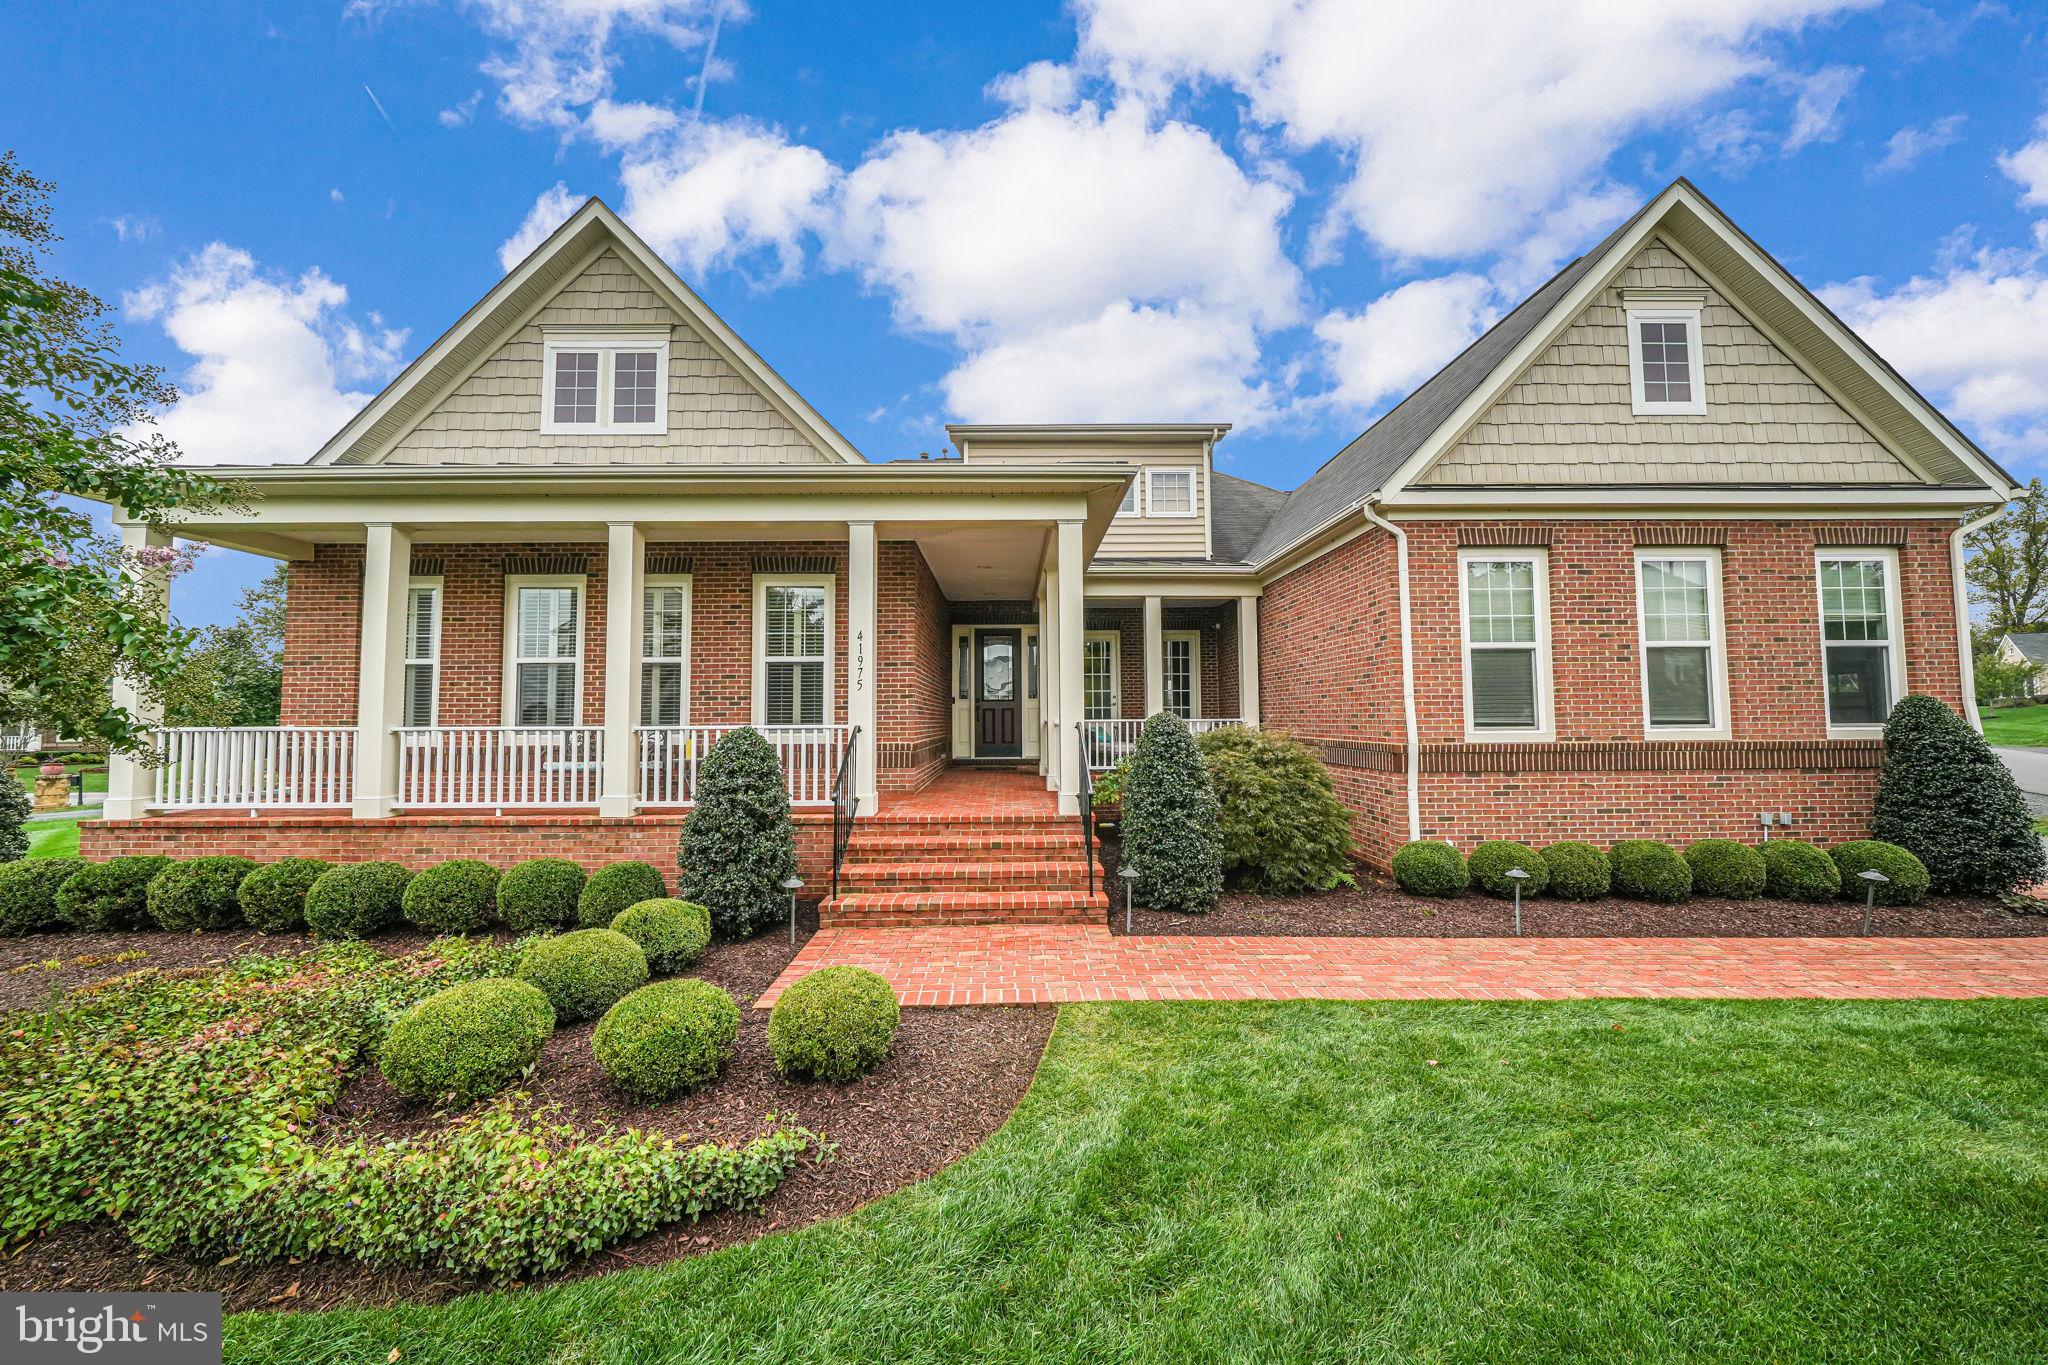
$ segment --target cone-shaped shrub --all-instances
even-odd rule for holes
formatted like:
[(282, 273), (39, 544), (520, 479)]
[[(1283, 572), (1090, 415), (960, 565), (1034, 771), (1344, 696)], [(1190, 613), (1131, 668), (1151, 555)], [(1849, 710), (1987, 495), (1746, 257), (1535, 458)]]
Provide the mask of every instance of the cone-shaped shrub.
[(338, 865), (317, 877), (308, 892), (304, 911), (308, 928), (324, 938), (357, 939), (368, 937), (402, 921), (402, 896), (414, 873), (399, 864), (379, 861)]
[(286, 933), (302, 930), (305, 926), (304, 911), (306, 898), (314, 881), (332, 866), (326, 860), (288, 857), (256, 868), (243, 879), (238, 894), (244, 917), (253, 928), (265, 933)]
[(470, 934), (486, 929), (495, 919), (500, 872), (494, 865), (480, 860), (458, 859), (437, 864), (417, 874), (407, 886), (401, 903), (405, 919), (422, 929), (439, 934)]
[(228, 856), (210, 856), (175, 862), (150, 881), (145, 896), (148, 912), (157, 925), (168, 931), (215, 930), (236, 927), (245, 923), (238, 898), (239, 885), (257, 866), (252, 859)]
[(756, 729), (741, 726), (717, 741), (702, 765), (696, 805), (687, 817), (680, 837), (679, 856), (682, 871), (678, 889), (682, 899), (708, 906), (715, 930), (731, 937), (748, 937), (787, 915), (788, 895), (780, 883), (795, 874), (797, 865), (794, 832), (783, 774), (774, 749)]
[(1473, 884), (1487, 894), (1503, 898), (1513, 896), (1514, 880), (1506, 875), (1511, 869), (1519, 868), (1527, 874), (1521, 885), (1524, 897), (1542, 894), (1549, 881), (1549, 869), (1542, 855), (1528, 845), (1510, 841), (1486, 841), (1475, 847), (1468, 864)]
[(1328, 768), (1307, 746), (1280, 732), (1226, 725), (1197, 737), (1218, 802), (1224, 873), (1233, 883), (1262, 892), (1289, 894), (1328, 889), (1350, 881), (1351, 816), (1336, 796)]
[(38, 858), (0, 865), (0, 937), (71, 928), (57, 909), (58, 890), (70, 877), (88, 866), (83, 860), (72, 858)]
[(1841, 875), (1831, 859), (1815, 846), (1796, 840), (1778, 839), (1766, 842), (1759, 850), (1766, 868), (1765, 894), (1774, 898), (1811, 902), (1831, 901), (1841, 892)]
[(154, 927), (147, 910), (147, 889), (150, 882), (174, 860), (157, 855), (134, 855), (114, 858), (102, 863), (89, 864), (62, 883), (55, 904), (60, 915), (74, 927), (90, 933)]
[(622, 1089), (644, 1101), (660, 1101), (698, 1088), (715, 1079), (721, 1066), (733, 1050), (740, 1019), (738, 1007), (728, 992), (703, 980), (683, 979), (650, 984), (628, 994), (606, 1013), (592, 1035), (592, 1051), (600, 1067)]
[(1933, 891), (1993, 894), (2017, 890), (2048, 879), (2048, 864), (2025, 802), (2012, 776), (1978, 733), (1942, 701), (1916, 694), (1899, 700), (1885, 725), (1885, 761), (1872, 820), (1872, 837), (1904, 847), (1925, 864)]
[(1608, 895), (1612, 884), (1612, 867), (1607, 855), (1594, 845), (1576, 841), (1560, 841), (1541, 850), (1550, 873), (1548, 894), (1555, 898), (1570, 900), (1588, 900)]
[(28, 838), (25, 823), (32, 810), (32, 801), (27, 788), (9, 773), (0, 771), (0, 808), (0, 866), (27, 858)]
[(1412, 894), (1436, 896), (1458, 896), (1470, 885), (1471, 877), (1466, 859), (1451, 844), (1435, 841), (1414, 841), (1403, 846), (1392, 856), (1391, 867), (1399, 887)]
[(1656, 840), (1623, 840), (1614, 845), (1611, 854), (1613, 890), (1616, 894), (1633, 899), (1673, 903), (1684, 901), (1693, 891), (1690, 867), (1675, 849)]
[(579, 864), (563, 858), (538, 858), (519, 862), (505, 872), (498, 884), (498, 915), (508, 929), (520, 933), (562, 927), (576, 919), (579, 899), (585, 889), (586, 876)]
[(1697, 841), (1686, 848), (1684, 856), (1692, 874), (1693, 890), (1696, 895), (1736, 899), (1752, 899), (1763, 894), (1766, 883), (1766, 866), (1762, 856), (1756, 849), (1729, 839), (1712, 838)]
[(1829, 852), (1840, 876), (1842, 896), (1861, 901), (1870, 883), (1860, 877), (1864, 871), (1878, 871), (1889, 880), (1876, 884), (1875, 904), (1889, 906), (1916, 905), (1924, 899), (1930, 884), (1929, 872), (1921, 860), (1906, 849), (1879, 840), (1861, 840), (1842, 843)]
[(664, 897), (667, 889), (660, 871), (648, 863), (630, 861), (608, 865), (589, 877), (578, 899), (576, 920), (582, 928), (608, 928), (619, 913), (630, 906), (644, 900)]
[(1204, 913), (1212, 907), (1222, 890), (1222, 842), (1217, 799), (1201, 754), (1184, 721), (1168, 712), (1149, 717), (1141, 731), (1122, 808), (1121, 843), (1123, 860), (1137, 872), (1134, 889), (1137, 902), (1154, 909), (1182, 913)]

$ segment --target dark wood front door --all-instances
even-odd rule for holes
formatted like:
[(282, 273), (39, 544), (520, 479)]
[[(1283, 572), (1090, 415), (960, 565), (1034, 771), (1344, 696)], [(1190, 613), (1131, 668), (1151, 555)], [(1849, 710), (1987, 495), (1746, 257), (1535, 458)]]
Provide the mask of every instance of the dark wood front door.
[(980, 630), (976, 632), (975, 753), (977, 757), (1021, 757), (1020, 690), (1021, 631), (1011, 630)]

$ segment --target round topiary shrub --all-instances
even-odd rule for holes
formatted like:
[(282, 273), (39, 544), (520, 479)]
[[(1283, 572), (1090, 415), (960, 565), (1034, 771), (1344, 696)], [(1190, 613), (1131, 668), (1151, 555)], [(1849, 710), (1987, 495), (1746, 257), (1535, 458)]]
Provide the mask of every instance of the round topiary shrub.
[(1633, 899), (1675, 903), (1685, 900), (1693, 890), (1691, 871), (1683, 857), (1669, 845), (1653, 840), (1641, 839), (1618, 842), (1611, 850), (1612, 886), (1616, 894)]
[(1216, 795), (1224, 875), (1235, 884), (1266, 893), (1294, 894), (1352, 884), (1350, 814), (1337, 798), (1328, 768), (1307, 746), (1281, 732), (1235, 725), (1219, 727), (1196, 738)]
[(1560, 841), (1540, 850), (1549, 868), (1548, 894), (1555, 898), (1570, 900), (1588, 900), (1608, 895), (1612, 885), (1612, 867), (1607, 854), (1592, 844), (1575, 841)]
[(486, 978), (465, 983), (431, 994), (400, 1015), (390, 1026), (379, 1052), (379, 1069), (394, 1088), (407, 1096), (464, 1103), (490, 1094), (518, 1076), (534, 1062), (554, 1028), (554, 1013), (545, 994), (528, 983), (502, 978)]
[(1767, 878), (1765, 860), (1756, 849), (1731, 839), (1711, 838), (1697, 841), (1686, 847), (1684, 858), (1692, 874), (1693, 890), (1697, 895), (1737, 899), (1752, 899), (1764, 893)]
[(1940, 700), (1914, 694), (1903, 698), (1892, 708), (1884, 729), (1885, 762), (1873, 810), (1871, 836), (1909, 850), (1925, 864), (1934, 891), (1993, 895), (2022, 889), (2048, 879), (2048, 862), (2015, 779), (1974, 728)]
[(1877, 840), (1861, 840), (1842, 843), (1830, 851), (1830, 857), (1838, 871), (1842, 895), (1861, 900), (1870, 884), (1859, 875), (1867, 870), (1884, 874), (1888, 881), (1876, 884), (1875, 904), (1889, 906), (1906, 906), (1920, 903), (1928, 892), (1931, 880), (1929, 870), (1916, 855), (1896, 845)]
[(1767, 841), (1760, 850), (1766, 869), (1765, 894), (1774, 898), (1813, 902), (1832, 900), (1841, 892), (1841, 876), (1833, 861), (1815, 846), (1797, 840), (1780, 839)]
[(596, 1016), (649, 980), (647, 957), (634, 941), (613, 929), (587, 929), (535, 942), (520, 956), (516, 977), (539, 988), (553, 1005), (557, 1018), (565, 1022)]
[(73, 875), (90, 865), (76, 858), (40, 858), (0, 864), (0, 936), (14, 936), (70, 927), (58, 910), (56, 898), (60, 887)]
[(496, 914), (500, 873), (496, 867), (480, 860), (458, 859), (437, 864), (415, 875), (404, 889), (401, 905), (405, 919), (422, 929), (441, 934), (472, 934), (488, 928)]
[(336, 866), (317, 877), (307, 893), (304, 914), (308, 928), (324, 938), (363, 939), (401, 922), (403, 893), (414, 875), (398, 863), (366, 862)]
[(750, 727), (739, 727), (719, 739), (703, 762), (695, 805), (681, 830), (678, 855), (682, 873), (678, 889), (682, 898), (711, 907), (717, 929), (728, 936), (747, 937), (782, 919), (789, 906), (781, 883), (796, 873), (794, 830), (784, 776), (777, 754), (764, 736)]
[(1120, 837), (1123, 865), (1137, 872), (1133, 888), (1137, 902), (1153, 909), (1184, 914), (1207, 913), (1221, 894), (1223, 849), (1217, 798), (1201, 755), (1184, 720), (1164, 710), (1150, 717), (1141, 729), (1122, 806)]
[(147, 889), (151, 881), (174, 861), (168, 857), (152, 855), (131, 855), (87, 865), (62, 883), (55, 902), (59, 915), (77, 929), (89, 932), (106, 932), (151, 927), (153, 923), (148, 916)]
[(1487, 894), (1503, 898), (1513, 896), (1514, 880), (1506, 875), (1510, 869), (1519, 868), (1529, 875), (1522, 881), (1522, 893), (1525, 897), (1541, 894), (1548, 884), (1549, 869), (1542, 855), (1528, 845), (1511, 841), (1485, 841), (1476, 846), (1467, 863), (1472, 883)]
[(599, 1067), (622, 1089), (642, 1100), (659, 1101), (696, 1089), (714, 1080), (733, 1047), (740, 1020), (738, 1007), (728, 992), (699, 979), (681, 979), (647, 985), (630, 993), (607, 1011), (592, 1035), (592, 1049)]
[(803, 977), (786, 989), (772, 1010), (768, 1028), (769, 1049), (782, 1076), (805, 1076), (834, 1081), (848, 1081), (873, 1069), (886, 1057), (901, 1016), (899, 1004), (887, 981), (874, 973), (858, 967), (844, 965), (822, 968)]
[(217, 930), (237, 927), (244, 922), (238, 896), (239, 885), (258, 866), (252, 859), (230, 856), (210, 856), (175, 862), (161, 871), (146, 887), (147, 910), (157, 925), (168, 931)]
[(1392, 855), (1391, 867), (1398, 885), (1412, 894), (1432, 896), (1454, 896), (1462, 893), (1470, 884), (1470, 871), (1466, 860), (1451, 844), (1434, 841), (1417, 841), (1406, 844)]
[(499, 918), (508, 929), (520, 933), (557, 928), (574, 921), (586, 882), (584, 870), (573, 861), (559, 858), (535, 858), (517, 863), (500, 877), (497, 893)]
[(708, 908), (688, 901), (666, 898), (644, 901), (627, 908), (614, 919), (611, 928), (638, 943), (652, 972), (666, 975), (677, 971), (699, 959), (711, 940), (711, 920)]
[(253, 928), (265, 933), (288, 933), (305, 928), (305, 905), (308, 892), (316, 879), (333, 866), (327, 860), (291, 857), (256, 867), (242, 881), (238, 894), (244, 917)]
[(577, 902), (577, 920), (583, 928), (607, 928), (621, 911), (641, 901), (665, 897), (667, 889), (660, 871), (648, 863), (628, 861), (609, 865), (589, 876)]

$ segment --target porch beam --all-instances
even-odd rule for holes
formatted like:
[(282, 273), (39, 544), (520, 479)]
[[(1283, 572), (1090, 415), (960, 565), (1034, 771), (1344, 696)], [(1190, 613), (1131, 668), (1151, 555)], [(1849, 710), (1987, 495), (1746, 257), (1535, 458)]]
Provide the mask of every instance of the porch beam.
[(1260, 719), (1259, 619), (1259, 598), (1245, 597), (1237, 600), (1239, 699), (1239, 717), (1256, 726)]
[(1089, 508), (1086, 497), (1049, 495), (873, 494), (836, 497), (825, 495), (673, 495), (650, 493), (610, 496), (562, 491), (552, 494), (499, 494), (311, 497), (282, 491), (266, 495), (229, 522), (196, 521), (184, 534), (201, 539), (263, 531), (292, 535), (315, 531), (351, 531), (379, 518), (442, 527), (595, 528), (630, 519), (656, 538), (706, 524), (821, 525), (866, 521), (893, 526), (935, 522), (1040, 524), (1066, 518), (1085, 520)]
[(633, 815), (638, 801), (638, 768), (635, 729), (640, 712), (641, 613), (645, 586), (645, 535), (637, 524), (627, 520), (608, 525), (602, 780), (598, 799), (601, 816), (620, 817)]
[(1163, 687), (1163, 600), (1159, 595), (1148, 595), (1143, 600), (1143, 643), (1144, 715), (1148, 719), (1164, 709)]
[(402, 716), (404, 634), (410, 571), (411, 530), (386, 522), (366, 522), (357, 711), (357, 733), (352, 813), (359, 820), (391, 816), (397, 795), (398, 746), (394, 728)]
[(1077, 701), (1083, 695), (1084, 585), (1086, 558), (1083, 546), (1084, 522), (1064, 519), (1058, 523), (1057, 542), (1058, 593), (1057, 598), (1059, 688), (1061, 708), (1057, 745), (1059, 756), (1059, 803), (1062, 814), (1078, 814), (1082, 755), (1077, 724), (1081, 709)]
[[(110, 752), (108, 763), (108, 786), (102, 813), (106, 819), (133, 819), (145, 816), (154, 788), (154, 770), (131, 756)], [(158, 589), (162, 609), (168, 608), (166, 571), (142, 567), (134, 557), (143, 549), (164, 549), (172, 545), (171, 531), (140, 524), (122, 524), (119, 529), (124, 561), (123, 572)], [(145, 696), (124, 673), (117, 671), (112, 681), (111, 700), (114, 707), (125, 711), (147, 726), (158, 726), (162, 719), (161, 705)]]
[(846, 689), (849, 725), (859, 728), (855, 743), (855, 787), (858, 814), (871, 814), (877, 803), (877, 653), (879, 636), (876, 527), (872, 521), (848, 522), (848, 555)]

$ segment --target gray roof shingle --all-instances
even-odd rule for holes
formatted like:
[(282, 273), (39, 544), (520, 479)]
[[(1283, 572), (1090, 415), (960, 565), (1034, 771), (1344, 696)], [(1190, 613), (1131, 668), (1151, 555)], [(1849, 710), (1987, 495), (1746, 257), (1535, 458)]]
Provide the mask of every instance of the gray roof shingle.
[(2006, 636), (2029, 662), (2048, 664), (2048, 632), (2009, 632)]

